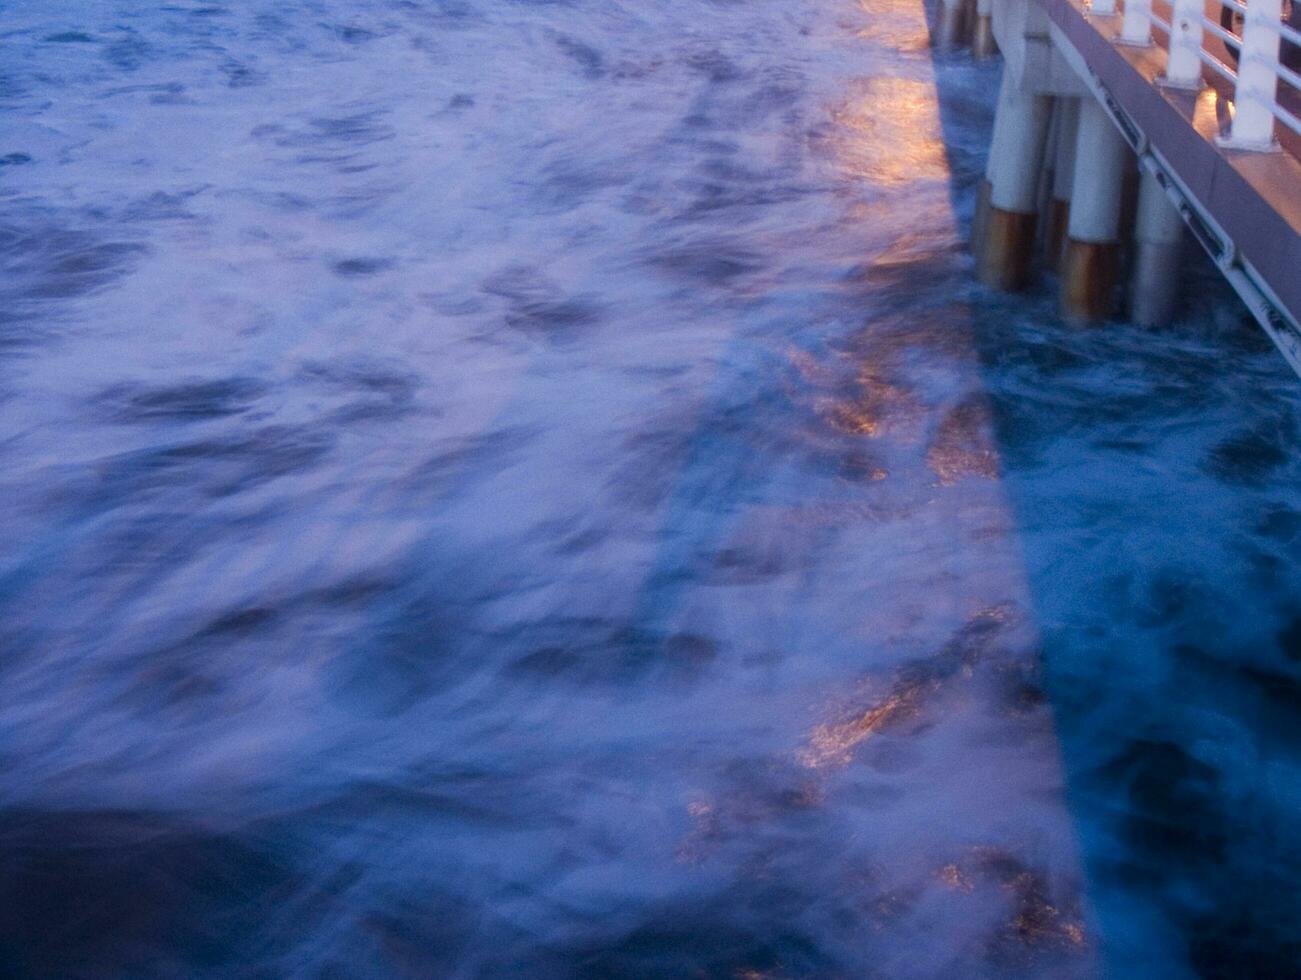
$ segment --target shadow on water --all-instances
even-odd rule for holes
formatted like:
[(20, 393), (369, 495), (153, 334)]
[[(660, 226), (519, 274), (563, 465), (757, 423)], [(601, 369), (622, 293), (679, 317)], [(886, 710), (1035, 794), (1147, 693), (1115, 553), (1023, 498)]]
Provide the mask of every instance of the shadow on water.
[[(1088, 330), (1067, 328), (1056, 315), (1051, 276), (1020, 297), (996, 294), (972, 284), (970, 307), (1002, 465), (1042, 634), (1044, 665), (1109, 975), (1120, 977), (1301, 977), (1301, 836), (1301, 782), (1301, 399), (1297, 380), (1205, 258), (1188, 243), (1181, 317), (1167, 330), (1144, 330), (1119, 320)], [(941, 122), (951, 168), (953, 208), (968, 232), (983, 165), (1001, 61), (980, 64), (962, 52), (935, 56)]]

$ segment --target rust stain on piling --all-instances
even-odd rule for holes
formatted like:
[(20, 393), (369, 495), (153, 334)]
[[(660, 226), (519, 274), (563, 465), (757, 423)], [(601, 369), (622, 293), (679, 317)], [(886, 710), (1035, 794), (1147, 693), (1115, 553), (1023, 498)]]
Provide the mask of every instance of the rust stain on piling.
[(977, 277), (985, 286), (1006, 291), (1021, 291), (1029, 284), (1036, 225), (1036, 215), (1013, 212), (990, 206), (983, 216), (983, 240), (977, 254)]
[(1116, 284), (1120, 265), (1120, 246), (1116, 243), (1093, 243), (1069, 240), (1062, 254), (1061, 275), (1061, 311), (1064, 318), (1077, 325), (1094, 324), (1108, 319), (1114, 313)]

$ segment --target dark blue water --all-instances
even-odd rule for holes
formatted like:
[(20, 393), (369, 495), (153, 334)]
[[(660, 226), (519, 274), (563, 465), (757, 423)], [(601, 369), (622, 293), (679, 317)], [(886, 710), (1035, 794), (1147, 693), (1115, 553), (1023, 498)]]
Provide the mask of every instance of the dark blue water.
[(1283, 977), (1301, 975), (1301, 781), (1301, 392), (1294, 377), (1205, 265), (1190, 265), (1186, 316), (1170, 331), (1064, 328), (1045, 295), (1000, 299), (972, 286), (963, 236), (987, 140), (999, 68), (933, 57), (919, 3), (663, 0), (50, 4), (0, 6), (0, 495), (0, 973), (21, 977)]

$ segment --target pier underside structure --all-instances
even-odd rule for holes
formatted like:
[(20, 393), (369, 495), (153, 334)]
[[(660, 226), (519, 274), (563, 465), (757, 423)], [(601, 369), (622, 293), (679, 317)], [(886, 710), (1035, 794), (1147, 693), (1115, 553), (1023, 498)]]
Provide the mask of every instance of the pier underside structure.
[(955, 0), (942, 6), (936, 42), (951, 47), (969, 40), (975, 57), (1001, 52), (1005, 65), (986, 176), (972, 238), (978, 278), (996, 289), (1026, 288), (1040, 271), (1057, 274), (1062, 314), (1072, 322), (1091, 325), (1122, 313), (1137, 322), (1158, 327), (1178, 314), (1186, 239), (1191, 238), (1204, 249), (1296, 371), (1301, 374), (1301, 80), (1301, 40), (1296, 9), (1273, 0), (1155, 0), (1094, 0), (983, 0), (979, 7)]

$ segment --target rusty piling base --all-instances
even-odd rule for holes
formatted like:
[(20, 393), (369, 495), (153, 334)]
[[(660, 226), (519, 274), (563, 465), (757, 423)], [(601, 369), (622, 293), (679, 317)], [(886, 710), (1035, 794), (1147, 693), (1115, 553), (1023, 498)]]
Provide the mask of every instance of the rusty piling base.
[(1012, 212), (990, 205), (985, 208), (982, 224), (982, 234), (976, 250), (976, 274), (979, 281), (989, 287), (1006, 291), (1020, 291), (1029, 284), (1036, 230), (1036, 215)]
[(1116, 305), (1116, 288), (1120, 266), (1120, 244), (1115, 242), (1099, 243), (1068, 240), (1062, 254), (1060, 270), (1061, 284), (1060, 305), (1063, 318), (1077, 325), (1095, 324), (1106, 320), (1114, 314)]
[(992, 18), (988, 15), (976, 15), (971, 44), (973, 57), (977, 59), (987, 59), (999, 55), (999, 49), (992, 30)]

